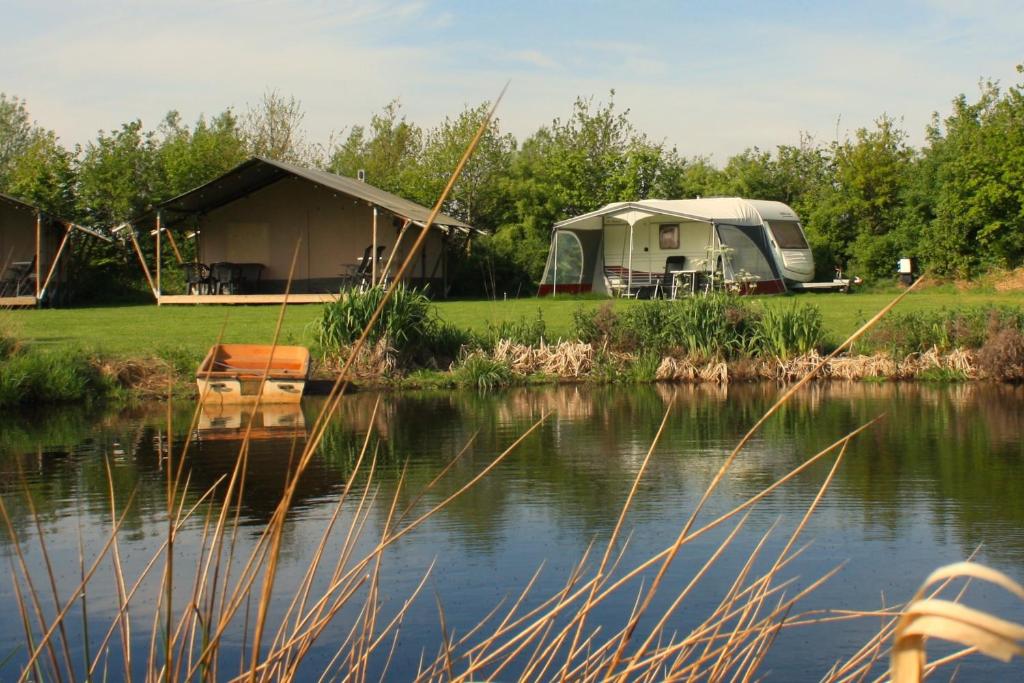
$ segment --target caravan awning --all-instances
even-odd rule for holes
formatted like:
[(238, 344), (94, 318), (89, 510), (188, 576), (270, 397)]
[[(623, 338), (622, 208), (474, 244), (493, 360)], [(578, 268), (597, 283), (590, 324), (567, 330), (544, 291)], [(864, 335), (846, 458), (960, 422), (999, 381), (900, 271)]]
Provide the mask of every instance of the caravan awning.
[[(609, 204), (597, 210), (558, 222), (552, 228), (556, 230), (570, 227), (574, 230), (597, 230), (603, 228), (605, 218), (618, 219), (630, 224), (634, 224), (646, 218), (660, 216), (688, 221), (746, 226), (762, 225), (761, 207), (750, 200), (735, 198), (702, 198), (681, 200), (642, 200), (634, 202), (621, 202)], [(757, 204), (778, 204), (775, 202), (757, 202)]]

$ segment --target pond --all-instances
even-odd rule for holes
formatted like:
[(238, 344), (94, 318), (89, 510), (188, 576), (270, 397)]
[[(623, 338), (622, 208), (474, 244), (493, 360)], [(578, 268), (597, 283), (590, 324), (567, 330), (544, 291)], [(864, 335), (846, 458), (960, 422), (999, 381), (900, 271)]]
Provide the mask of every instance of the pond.
[[(592, 545), (584, 576), (592, 577), (667, 407), (672, 408), (611, 556), (616, 578), (670, 546), (732, 448), (779, 394), (778, 386), (560, 386), (487, 393), (465, 392), (354, 394), (344, 399), (300, 482), (280, 538), (280, 560), (263, 643), (270, 643), (316, 552), (348, 480), (352, 481), (309, 599), (327, 586), (349, 527), (363, 525), (350, 559), (372, 549), (385, 529), (403, 526), (462, 488), (546, 413), (543, 423), (479, 481), (384, 551), (377, 580), (368, 564), (358, 600), (344, 606), (305, 659), (304, 677), (326, 668), (361, 616), (366, 591), (376, 586), (380, 609), (373, 632), (379, 635), (427, 577), (402, 619), (397, 641), (388, 636), (368, 658), (368, 677), (410, 680), (423, 659), (433, 661), (444, 638), (459, 640), (501, 603), (503, 611), (467, 642), (475, 643), (500, 620), (540, 570), (517, 615), (559, 593)], [(835, 662), (847, 660), (879, 630), (883, 617), (840, 619), (843, 610), (874, 611), (907, 600), (933, 568), (971, 556), (1024, 581), (1024, 388), (999, 385), (832, 384), (808, 387), (765, 424), (731, 468), (698, 517), (697, 528), (762, 491), (814, 454), (876, 416), (882, 419), (851, 442), (827, 492), (793, 547), (802, 550), (778, 572), (777, 584), (794, 579), (763, 605), (765, 614), (841, 564), (841, 571), (786, 612), (793, 621), (828, 618), (827, 622), (785, 628), (768, 648), (758, 673), (778, 681), (820, 680)], [(0, 417), (0, 493), (20, 545), (0, 539), (0, 557), (20, 575), (18, 548), (47, 615), (55, 611), (38, 536), (43, 532), (61, 599), (70, 597), (81, 579), (80, 545), (86, 571), (103, 550), (84, 603), (74, 602), (64, 626), (69, 661), (80, 679), (86, 659), (108, 680), (125, 679), (121, 631), (100, 647), (118, 611), (118, 590), (129, 590), (167, 537), (167, 473), (186, 445), (181, 527), (174, 542), (174, 605), (188, 605), (199, 569), (207, 560), (201, 540), (214, 522), (250, 416), (238, 410), (204, 408), (192, 430), (193, 405), (153, 405), (110, 414), (71, 409)], [(685, 546), (667, 573), (636, 633), (638, 642), (718, 547), (724, 550), (668, 621), (663, 640), (690, 632), (717, 609), (767, 532), (771, 531), (745, 578), (747, 584), (770, 568), (817, 495), (833, 461), (830, 454), (757, 503), (738, 529), (739, 515)], [(268, 408), (255, 417), (236, 534), (231, 535), (236, 578), (275, 511), (292, 468), (323, 404), (307, 398), (299, 409)], [(162, 648), (163, 623), (153, 631), (164, 591), (162, 558), (133, 595), (129, 612), (133, 678), (143, 675), (150, 647)], [(26, 661), (24, 621), (9, 570), (0, 584), (0, 680), (14, 679)], [(641, 591), (649, 589), (654, 573), (648, 570), (596, 606), (588, 617), (585, 638), (601, 627), (591, 645), (601, 644), (624, 627)], [(251, 651), (248, 634), (258, 608), (251, 602), (241, 605), (220, 649), (218, 677), (226, 680)], [(971, 585), (965, 602), (1021, 622), (1024, 606), (997, 590)], [(1024, 667), (972, 657), (962, 662), (958, 680), (1021, 677)], [(107, 541), (112, 528), (111, 491), (122, 523), (116, 548), (126, 588), (120, 589)], [(522, 659), (499, 674), (505, 681), (522, 672)], [(357, 474), (352, 473), (369, 432), (369, 447)], [(956, 651), (931, 643), (931, 657)], [(30, 491), (39, 522), (34, 521), (25, 492)]]

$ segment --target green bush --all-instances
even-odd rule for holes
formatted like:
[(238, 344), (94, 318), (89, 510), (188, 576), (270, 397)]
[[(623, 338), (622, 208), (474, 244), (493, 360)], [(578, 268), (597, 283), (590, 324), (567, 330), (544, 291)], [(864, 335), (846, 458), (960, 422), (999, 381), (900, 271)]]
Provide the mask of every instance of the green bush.
[(573, 313), (572, 335), (579, 341), (601, 347), (612, 344), (619, 322), (619, 318), (610, 302), (596, 308), (585, 308), (579, 305)]
[(820, 349), (825, 337), (823, 319), (819, 309), (811, 304), (794, 302), (790, 308), (776, 307), (767, 308), (754, 325), (754, 344), (759, 354), (778, 357), (784, 360)]
[(111, 388), (91, 359), (86, 354), (33, 350), (14, 353), (0, 363), (0, 406), (9, 406), (52, 403), (87, 402), (102, 398), (108, 394)]
[(481, 390), (487, 390), (510, 385), (516, 381), (517, 377), (509, 366), (499, 361), (487, 357), (478, 353), (467, 356), (455, 370), (455, 380), (458, 385), (475, 387)]
[[(373, 313), (384, 298), (386, 288), (378, 286), (362, 291), (351, 290), (343, 292), (336, 301), (325, 304), (320, 315), (312, 324), (313, 338), (323, 352), (335, 352), (355, 342), (369, 323)], [(369, 332), (368, 341), (372, 344), (385, 338), (399, 353), (422, 342), (429, 334), (433, 321), (430, 302), (425, 293), (399, 284), (384, 307), (379, 318)]]
[(647, 352), (637, 356), (629, 367), (628, 371), (628, 375), (631, 380), (635, 382), (654, 382), (657, 378), (657, 371), (661, 362), (661, 355)]
[(990, 305), (956, 310), (942, 309), (934, 311), (920, 311), (903, 313), (895, 312), (879, 323), (869, 335), (863, 346), (869, 351), (885, 351), (895, 358), (902, 358), (913, 353), (921, 353), (935, 347), (944, 352), (957, 348), (980, 349), (997, 330), (1004, 329), (1024, 330), (1024, 310)]
[(546, 334), (546, 325), (542, 311), (539, 307), (535, 318), (522, 317), (515, 321), (503, 321), (497, 324), (488, 322), (487, 330), (479, 341), (480, 345), (487, 349), (492, 349), (499, 340), (508, 340), (514, 343), (530, 346), (537, 346), (544, 341)]
[(0, 362), (13, 354), (18, 346), (17, 340), (13, 335), (9, 335), (0, 329)]
[(675, 345), (692, 357), (704, 359), (733, 357), (746, 352), (751, 346), (756, 316), (747, 303), (740, 299), (723, 293), (704, 297), (692, 297), (676, 302), (676, 336)]
[(573, 316), (573, 332), (580, 341), (616, 351), (663, 354), (677, 351), (699, 359), (734, 357), (746, 353), (751, 346), (758, 314), (743, 300), (726, 294), (716, 294), (669, 301), (656, 300), (636, 303), (619, 315), (609, 305), (594, 309), (577, 309)]

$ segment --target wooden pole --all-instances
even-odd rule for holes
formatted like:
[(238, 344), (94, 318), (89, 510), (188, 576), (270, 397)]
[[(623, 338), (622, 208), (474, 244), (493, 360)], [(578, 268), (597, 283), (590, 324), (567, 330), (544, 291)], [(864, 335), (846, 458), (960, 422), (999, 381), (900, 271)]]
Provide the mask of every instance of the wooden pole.
[(35, 296), (38, 303), (40, 298), (41, 260), (41, 249), (42, 229), (41, 212), (37, 211), (36, 224), (35, 257)]
[(152, 290), (155, 298), (159, 299), (150, 271), (147, 265), (143, 254), (137, 240), (133, 226), (128, 225), (128, 231), (136, 253), (142, 267), (148, 283)]
[(162, 292), (161, 287), (161, 217), (160, 212), (157, 212), (156, 219), (156, 242), (155, 249), (156, 271), (156, 293), (158, 298)]
[(174, 252), (179, 265), (184, 263), (183, 258), (176, 243), (176, 241), (173, 237), (173, 232), (169, 229), (166, 228), (164, 229), (167, 234), (168, 241)]
[(377, 282), (377, 244), (378, 236), (377, 229), (378, 209), (375, 205), (373, 208), (372, 229), (372, 240), (371, 257), (372, 261), (371, 276), (371, 286), (376, 286)]
[(46, 290), (55, 272), (58, 263), (64, 249), (74, 228), (74, 224), (68, 223), (65, 235), (62, 240), (57, 251), (46, 278), (39, 292), (38, 297), (41, 301), (45, 294)]
[(390, 270), (392, 262), (406, 232), (411, 223), (411, 219), (406, 219), (403, 224), (398, 236), (383, 270), (382, 277), (386, 277)]

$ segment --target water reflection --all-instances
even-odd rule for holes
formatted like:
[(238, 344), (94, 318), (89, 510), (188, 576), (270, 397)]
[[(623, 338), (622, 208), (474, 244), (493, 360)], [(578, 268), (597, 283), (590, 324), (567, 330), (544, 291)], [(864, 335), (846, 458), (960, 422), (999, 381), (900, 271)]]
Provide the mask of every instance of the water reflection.
[[(378, 457), (393, 468), (409, 460), (408, 496), (435, 476), (437, 469), (477, 435), (472, 447), (448, 479), (426, 497), (428, 502), (448, 495), (543, 414), (552, 414), (541, 432), (448, 513), (486, 537), (501, 522), (508, 496), (524, 491), (583, 534), (603, 529), (610, 520), (609, 513), (624, 497), (668, 403), (674, 402), (673, 416), (652, 466), (652, 486), (667, 495), (700, 489), (719, 467), (721, 459), (779, 393), (770, 385), (732, 387), (661, 385), (625, 388), (568, 385), (485, 395), (468, 392), (352, 395), (343, 401), (298, 492), (299, 507), (339, 490), (370, 429), (379, 440)], [(832, 494), (865, 523), (899, 534), (906, 500), (931, 501), (968, 550), (996, 527), (1024, 527), (1024, 480), (1021, 465), (1024, 387), (972, 384), (938, 387), (910, 384), (832, 383), (800, 391), (751, 444), (725, 484), (731, 496), (750, 496), (827, 444), (870, 419), (884, 414), (883, 422), (853, 443)], [(138, 515), (159, 507), (168, 447), (179, 450), (189, 440), (188, 470), (197, 495), (231, 471), (247, 428), (252, 440), (242, 519), (252, 524), (265, 521), (275, 505), (294, 458), (305, 446), (308, 428), (323, 404), (308, 400), (301, 406), (267, 406), (255, 415), (239, 406), (203, 407), (194, 431), (189, 433), (192, 405), (175, 405), (170, 415), (162, 408), (96, 415), (72, 409), (0, 421), (0, 492), (14, 494), (21, 476), (51, 512), (73, 504), (107, 514), (107, 486), (104, 456), (110, 456), (117, 498), (124, 500), (137, 485)], [(1024, 558), (1022, 538), (1011, 533), (993, 551)], [(794, 500), (802, 500), (801, 487), (816, 486), (820, 472), (794, 482)], [(381, 493), (390, 497), (397, 479), (384, 470)], [(640, 505), (655, 509), (665, 501), (654, 495)]]
[[(286, 535), (297, 567), (303, 560), (301, 546), (311, 536), (305, 521), (326, 517), (370, 432), (377, 490), (368, 533), (378, 533), (393, 498), (422, 510), (455, 492), (543, 414), (552, 417), (499, 467), (403, 544), (400, 564), (414, 575), (439, 554), (448, 562), (437, 583), (441, 593), (456, 585), (465, 605), (449, 615), (465, 625), (494, 605), (494, 582), (514, 589), (545, 559), (558, 567), (573, 563), (589, 543), (610, 529), (668, 405), (673, 411), (629, 521), (638, 553), (657, 548), (675, 531), (737, 440), (778, 396), (780, 387), (655, 385), (635, 387), (568, 385), (481, 395), (474, 392), (354, 394), (342, 401), (299, 488)], [(984, 559), (1020, 579), (1024, 558), (1024, 387), (972, 384), (941, 387), (910, 384), (833, 383), (808, 387), (767, 423), (734, 466), (709, 508), (720, 511), (760, 491), (812, 454), (871, 419), (884, 414), (882, 422), (855, 440), (809, 534), (823, 540), (805, 555), (812, 568), (850, 558), (848, 578), (829, 589), (827, 606), (871, 607), (880, 590), (906, 595), (934, 564), (963, 557), (984, 542)], [(271, 514), (323, 403), (307, 400), (300, 406), (269, 407), (255, 414), (240, 408), (203, 408), (192, 430), (193, 406), (184, 404), (100, 415), (71, 409), (37, 415), (0, 417), (0, 490), (19, 534), (33, 535), (21, 489), (27, 486), (46, 521), (70, 517), (100, 526), (109, 520), (107, 462), (117, 502), (136, 496), (125, 524), (129, 533), (142, 538), (166, 507), (164, 492), (168, 463), (186, 446), (191, 501), (224, 479), (236, 464), (242, 435), (251, 428), (249, 463), (239, 517), (243, 524), (261, 525)], [(779, 516), (796, 520), (816, 493), (828, 463), (823, 463), (763, 502), (750, 525), (761, 531)], [(419, 499), (422, 490), (470, 442), (449, 473)]]

